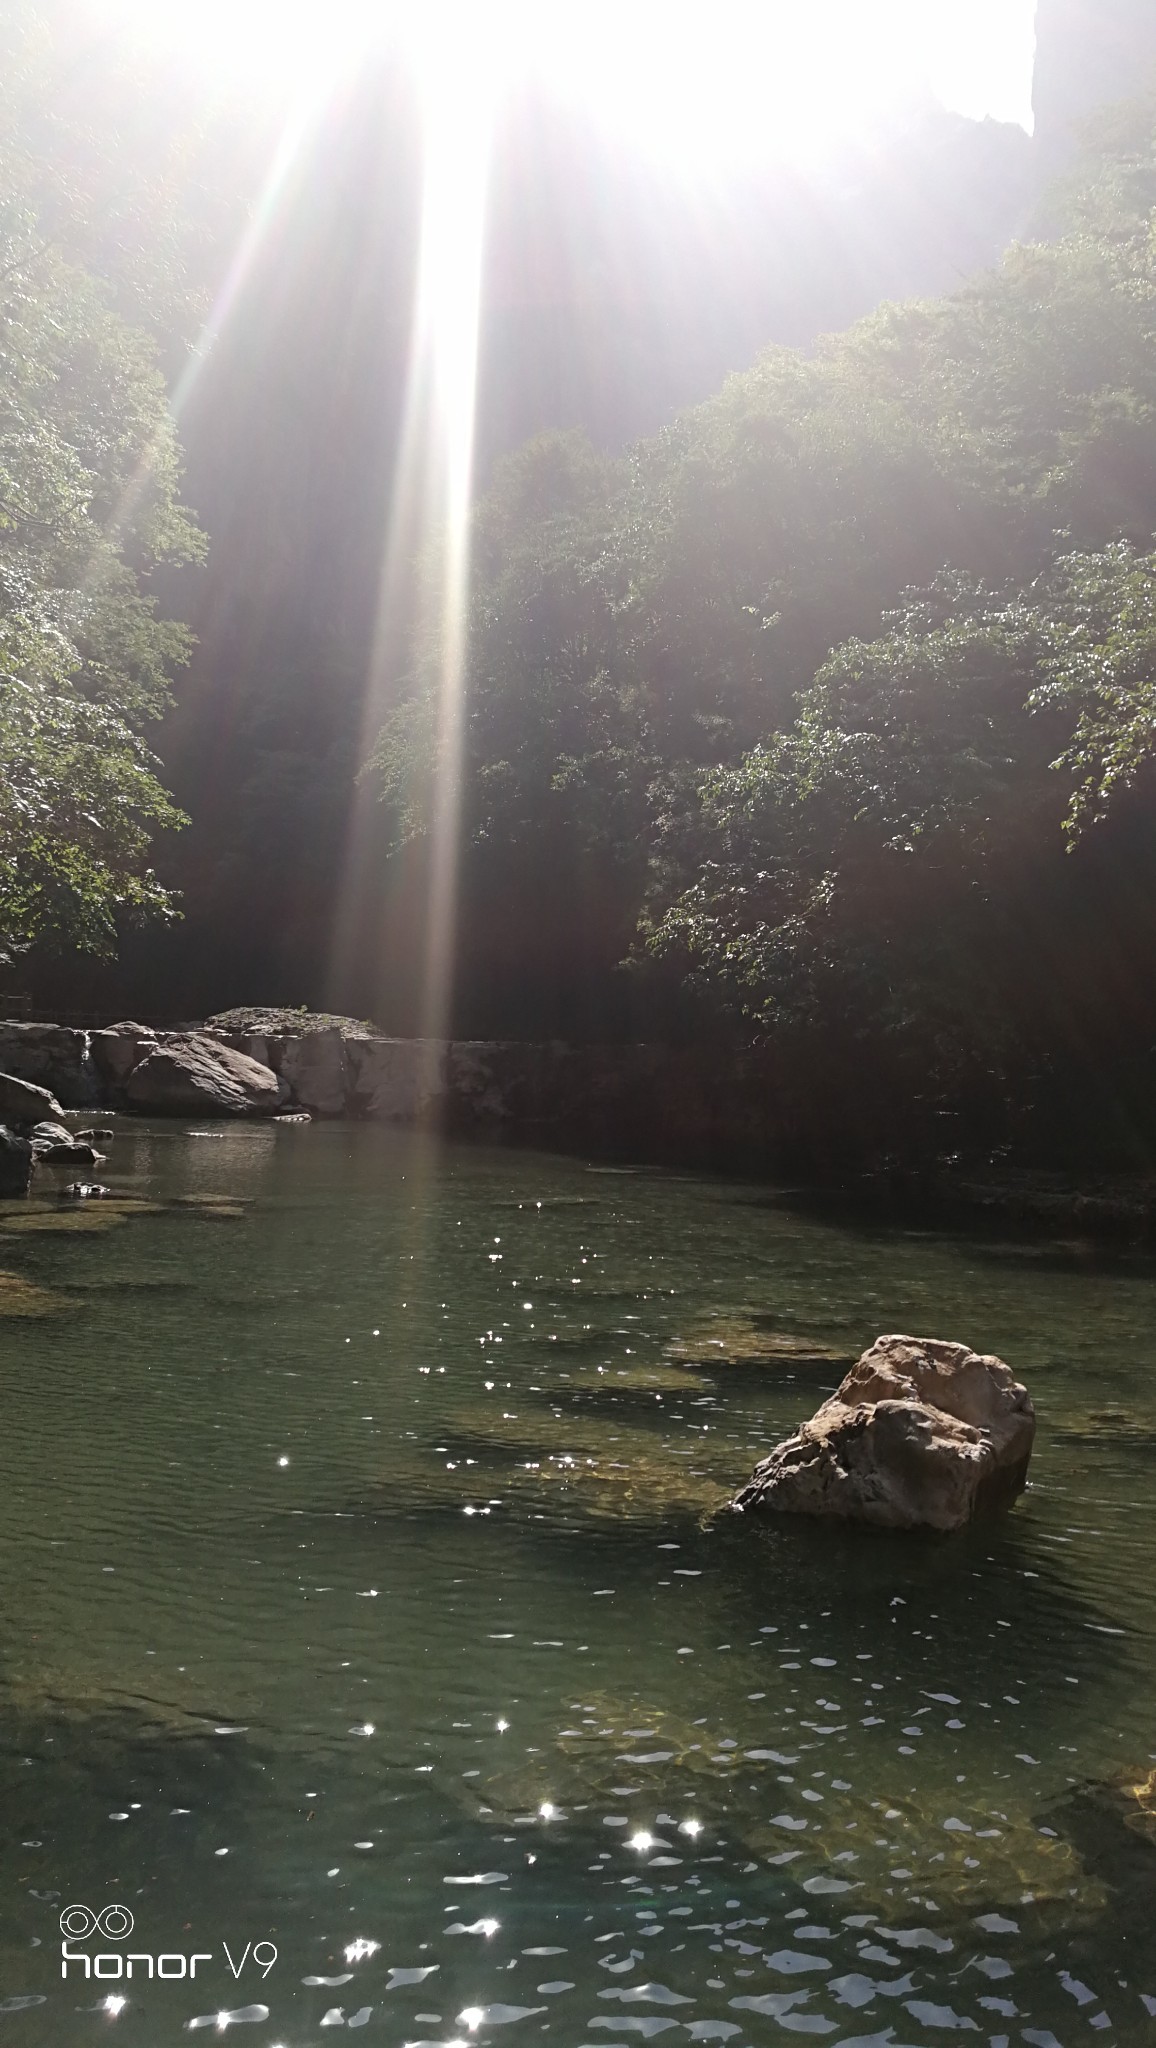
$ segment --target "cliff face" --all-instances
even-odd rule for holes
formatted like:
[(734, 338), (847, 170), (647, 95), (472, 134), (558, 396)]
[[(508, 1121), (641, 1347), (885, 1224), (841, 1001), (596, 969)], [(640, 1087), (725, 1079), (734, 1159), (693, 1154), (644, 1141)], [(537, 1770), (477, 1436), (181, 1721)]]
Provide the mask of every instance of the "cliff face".
[(1080, 126), (1103, 105), (1136, 95), (1156, 81), (1156, 0), (1039, 0), (1037, 15), (1037, 54), (1033, 93), (1039, 154), (1053, 161), (1066, 155), (1077, 142)]

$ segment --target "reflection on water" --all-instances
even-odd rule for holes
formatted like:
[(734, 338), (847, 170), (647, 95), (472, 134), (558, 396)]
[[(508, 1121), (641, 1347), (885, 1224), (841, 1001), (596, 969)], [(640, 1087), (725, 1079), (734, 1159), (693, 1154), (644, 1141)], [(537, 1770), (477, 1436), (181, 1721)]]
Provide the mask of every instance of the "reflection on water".
[[(194, 2028), (295, 2048), (345, 2026), (392, 2043), (536, 2039), (600, 2048), (649, 2040), (749, 2044), (802, 2033), (861, 2048), (918, 2047), (954, 2031), (1047, 2047), (1107, 2031), (1138, 2041), (1156, 2017), (1154, 1649), (1156, 1539), (1145, 1484), (1156, 1421), (1152, 1268), (795, 1218), (721, 1182), (586, 1170), (579, 1162), (465, 1148), (438, 1155), (405, 1136), (338, 1126), (205, 1130), (132, 1126), (113, 1147), (107, 1221), (53, 1230), (53, 1203), (0, 1216), (4, 1332), (0, 1524), (0, 2048), (115, 2039), (166, 2048)], [(712, 1511), (882, 1329), (955, 1337), (1005, 1356), (1035, 1395), (1041, 1422), (1031, 1491), (1004, 1525), (932, 1542), (796, 1523), (735, 1524)], [(59, 1913), (115, 1902), (135, 1918), (125, 1944), (92, 1936), (62, 1981)]]

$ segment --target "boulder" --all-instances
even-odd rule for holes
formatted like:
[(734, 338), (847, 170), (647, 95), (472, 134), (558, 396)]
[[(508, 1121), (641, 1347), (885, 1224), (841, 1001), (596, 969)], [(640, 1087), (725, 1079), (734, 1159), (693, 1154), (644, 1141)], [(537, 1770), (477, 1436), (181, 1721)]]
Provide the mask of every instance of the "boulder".
[(1001, 1360), (943, 1340), (891, 1335), (879, 1337), (813, 1417), (764, 1459), (731, 1505), (738, 1511), (764, 1510), (858, 1520), (893, 1528), (959, 1529), (978, 1515), (1008, 1508), (1025, 1486), (1035, 1430), (1035, 1412), (1027, 1392)]
[(60, 1125), (50, 1122), (37, 1123), (28, 1134), (36, 1162), (48, 1165), (92, 1166), (103, 1162), (105, 1155), (96, 1150), (91, 1142), (85, 1142)]
[(71, 1147), (75, 1141), (72, 1133), (61, 1124), (50, 1121), (37, 1122), (27, 1134), (35, 1152), (39, 1153), (46, 1148), (58, 1146)]
[(233, 1116), (273, 1113), (279, 1105), (280, 1093), (277, 1076), (268, 1068), (216, 1040), (197, 1033), (167, 1036), (131, 1070), (122, 1090), (126, 1103), (136, 1112), (166, 1115)]
[(35, 1124), (48, 1119), (59, 1119), (63, 1113), (62, 1106), (55, 1096), (46, 1089), (7, 1072), (0, 1072), (0, 1118), (21, 1123)]
[(89, 1107), (100, 1100), (100, 1078), (91, 1058), (89, 1033), (59, 1025), (0, 1021), (0, 1070), (35, 1084), (51, 1092), (60, 1103), (69, 1108)]
[(345, 1040), (340, 1029), (333, 1027), (310, 1031), (299, 1037), (287, 1037), (280, 1043), (278, 1064), (281, 1078), (288, 1086), (292, 1101), (304, 1109), (322, 1116), (338, 1117), (346, 1114), (351, 1088), (350, 1074)]
[(35, 1160), (30, 1142), (0, 1124), (0, 1197), (16, 1197), (28, 1195)]

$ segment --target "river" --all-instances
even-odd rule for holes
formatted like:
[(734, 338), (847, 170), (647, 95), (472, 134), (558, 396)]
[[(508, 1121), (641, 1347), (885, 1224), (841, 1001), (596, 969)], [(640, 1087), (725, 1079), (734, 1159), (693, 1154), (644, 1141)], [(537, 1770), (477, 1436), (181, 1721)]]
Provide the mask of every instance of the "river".
[[(121, 1126), (106, 1170), (117, 1200), (64, 1211), (51, 1198), (0, 1207), (0, 1333), (0, 2048), (114, 2041), (165, 2048), (200, 2030), (290, 2048), (362, 2027), (366, 2043), (752, 2044), (809, 2034), (845, 2048), (920, 2048), (960, 2031), (1002, 2044), (1148, 2039), (1156, 2011), (1156, 1800), (1144, 1788), (1156, 1761), (1156, 1529), (1150, 1483), (1156, 1428), (1156, 1268), (1094, 1249), (817, 1221), (748, 1184), (432, 1141), (363, 1125)], [(946, 1336), (1001, 1354), (1030, 1387), (1041, 1418), (1030, 1490), (1006, 1522), (948, 1540), (716, 1515), (718, 1504), (842, 1376), (843, 1362), (887, 1329)]]

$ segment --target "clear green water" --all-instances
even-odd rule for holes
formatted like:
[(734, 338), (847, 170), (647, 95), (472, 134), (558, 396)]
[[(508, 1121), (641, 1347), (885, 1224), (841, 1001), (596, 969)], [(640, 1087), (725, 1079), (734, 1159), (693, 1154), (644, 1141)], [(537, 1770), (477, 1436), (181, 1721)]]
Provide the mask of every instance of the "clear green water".
[[(808, 2033), (841, 2044), (931, 2044), (956, 2031), (1014, 2043), (1148, 2040), (1156, 2013), (1155, 1836), (1121, 1786), (1147, 1778), (1156, 1748), (1153, 1272), (1065, 1252), (833, 1226), (788, 1215), (749, 1188), (483, 1149), (432, 1150), (377, 1129), (320, 1126), (187, 1132), (136, 1125), (117, 1138), (109, 1178), (161, 1208), (60, 1233), (12, 1207), (0, 1215), (0, 1265), (49, 1291), (56, 1313), (0, 1323), (0, 2048), (113, 2040), (165, 2048), (220, 2012), (271, 2048), (334, 2039), (341, 2025), (383, 2042), (760, 2043)], [(840, 1366), (737, 1360), (750, 1319), (851, 1355), (881, 1329), (932, 1331), (1001, 1352), (1031, 1385), (1041, 1417), (1032, 1491), (999, 1529), (936, 1542), (797, 1524), (707, 1523), (710, 1505), (837, 1382)], [(195, 1980), (61, 1977), (59, 1912), (120, 1902), (136, 1917), (132, 1938), (75, 1944), (90, 1955), (203, 1955)], [(180, 1198), (214, 1195), (242, 1205), (231, 1217)], [(677, 1362), (721, 1335), (709, 1370)], [(247, 1943), (277, 1950), (264, 1977)]]

